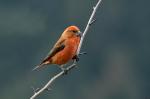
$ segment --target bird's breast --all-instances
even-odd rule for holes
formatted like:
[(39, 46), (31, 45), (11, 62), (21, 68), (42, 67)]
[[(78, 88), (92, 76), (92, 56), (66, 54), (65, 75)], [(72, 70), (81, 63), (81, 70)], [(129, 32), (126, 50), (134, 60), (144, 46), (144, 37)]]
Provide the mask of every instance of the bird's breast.
[(70, 60), (76, 55), (76, 51), (77, 51), (80, 40), (80, 38), (72, 38), (65, 41), (65, 48), (61, 51), (56, 54), (53, 58), (54, 59), (52, 59), (54, 64), (59, 64), (60, 65), (65, 64)]

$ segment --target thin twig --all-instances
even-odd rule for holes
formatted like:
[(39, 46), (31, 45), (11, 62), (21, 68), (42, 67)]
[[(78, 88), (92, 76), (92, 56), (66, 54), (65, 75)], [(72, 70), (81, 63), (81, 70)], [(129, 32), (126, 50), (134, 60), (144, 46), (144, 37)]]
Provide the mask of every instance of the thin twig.
[(97, 9), (99, 6), (102, 0), (99, 0), (96, 5), (96, 6), (93, 7), (93, 11), (88, 22), (86, 27), (82, 35), (79, 46), (77, 52), (77, 54), (79, 54), (82, 46), (82, 44), (86, 34), (87, 34), (87, 30), (88, 31), (90, 26), (97, 20), (95, 19), (94, 18), (95, 14), (97, 10)]
[[(35, 99), (35, 97), (36, 97), (41, 93), (46, 90), (49, 89), (50, 86), (56, 79), (65, 74), (65, 73), (66, 72), (62, 71), (50, 79), (48, 83), (38, 91), (36, 91), (38, 92), (34, 91), (34, 95), (29, 99)], [(68, 70), (66, 71), (69, 71), (74, 68), (76, 64), (74, 63), (66, 69)]]
[[(90, 26), (96, 21), (94, 18), (96, 12), (98, 7), (99, 7), (100, 4), (102, 0), (99, 0), (96, 5), (96, 6), (93, 7), (93, 11), (88, 22), (86, 27), (82, 35), (79, 46), (77, 51), (77, 55), (80, 55), (80, 52), (81, 48), (84, 38), (87, 33), (87, 31), (88, 31)], [(65, 71), (61, 71), (61, 72), (52, 77), (46, 85), (39, 90), (34, 92), (33, 96), (30, 97), (30, 99), (34, 99), (44, 91), (48, 89), (49, 89), (49, 88), (54, 81), (65, 74)], [(75, 60), (74, 63), (72, 65), (68, 66), (66, 70), (69, 71), (73, 69), (76, 65), (76, 64)], [(81, 56), (83, 54), (82, 52)]]

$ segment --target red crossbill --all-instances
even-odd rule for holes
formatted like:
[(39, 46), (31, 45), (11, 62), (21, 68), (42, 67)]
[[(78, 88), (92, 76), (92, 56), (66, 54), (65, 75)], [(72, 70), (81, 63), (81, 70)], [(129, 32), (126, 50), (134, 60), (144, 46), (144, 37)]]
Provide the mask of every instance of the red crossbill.
[(37, 69), (44, 66), (44, 65), (51, 64), (56, 64), (60, 66), (62, 68), (63, 65), (67, 63), (71, 60), (73, 59), (77, 59), (77, 55), (76, 54), (78, 48), (79, 42), (80, 44), (81, 33), (78, 27), (76, 26), (70, 26), (66, 28), (65, 31), (64, 31), (59, 39), (50, 51), (46, 58), (39, 64), (41, 65), (36, 66), (33, 70)]

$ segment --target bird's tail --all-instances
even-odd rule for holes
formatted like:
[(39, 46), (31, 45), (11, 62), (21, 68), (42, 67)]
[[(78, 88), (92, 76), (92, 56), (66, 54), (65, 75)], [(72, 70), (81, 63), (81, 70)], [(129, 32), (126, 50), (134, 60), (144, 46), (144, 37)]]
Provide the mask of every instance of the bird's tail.
[(34, 68), (31, 70), (34, 71), (42, 67), (43, 67), (44, 64), (39, 64), (41, 65), (38, 65)]
[(41, 65), (38, 65), (34, 68), (31, 70), (33, 71), (38, 69), (44, 66), (45, 65), (50, 64), (50, 61), (43, 61), (43, 62), (39, 64)]

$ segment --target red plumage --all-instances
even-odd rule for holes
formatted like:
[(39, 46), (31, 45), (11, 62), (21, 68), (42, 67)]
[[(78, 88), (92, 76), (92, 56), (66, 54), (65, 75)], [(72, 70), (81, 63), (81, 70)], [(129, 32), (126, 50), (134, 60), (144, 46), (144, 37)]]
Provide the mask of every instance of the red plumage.
[(71, 60), (71, 58), (72, 60), (75, 55), (76, 57), (76, 53), (80, 42), (81, 34), (81, 33), (78, 27), (76, 26), (69, 26), (69, 27), (64, 30), (66, 31), (64, 31), (59, 39), (51, 50), (47, 56), (41, 63), (41, 64), (34, 68), (34, 70), (43, 66), (47, 64), (56, 64), (61, 66), (61, 65), (65, 64)]

